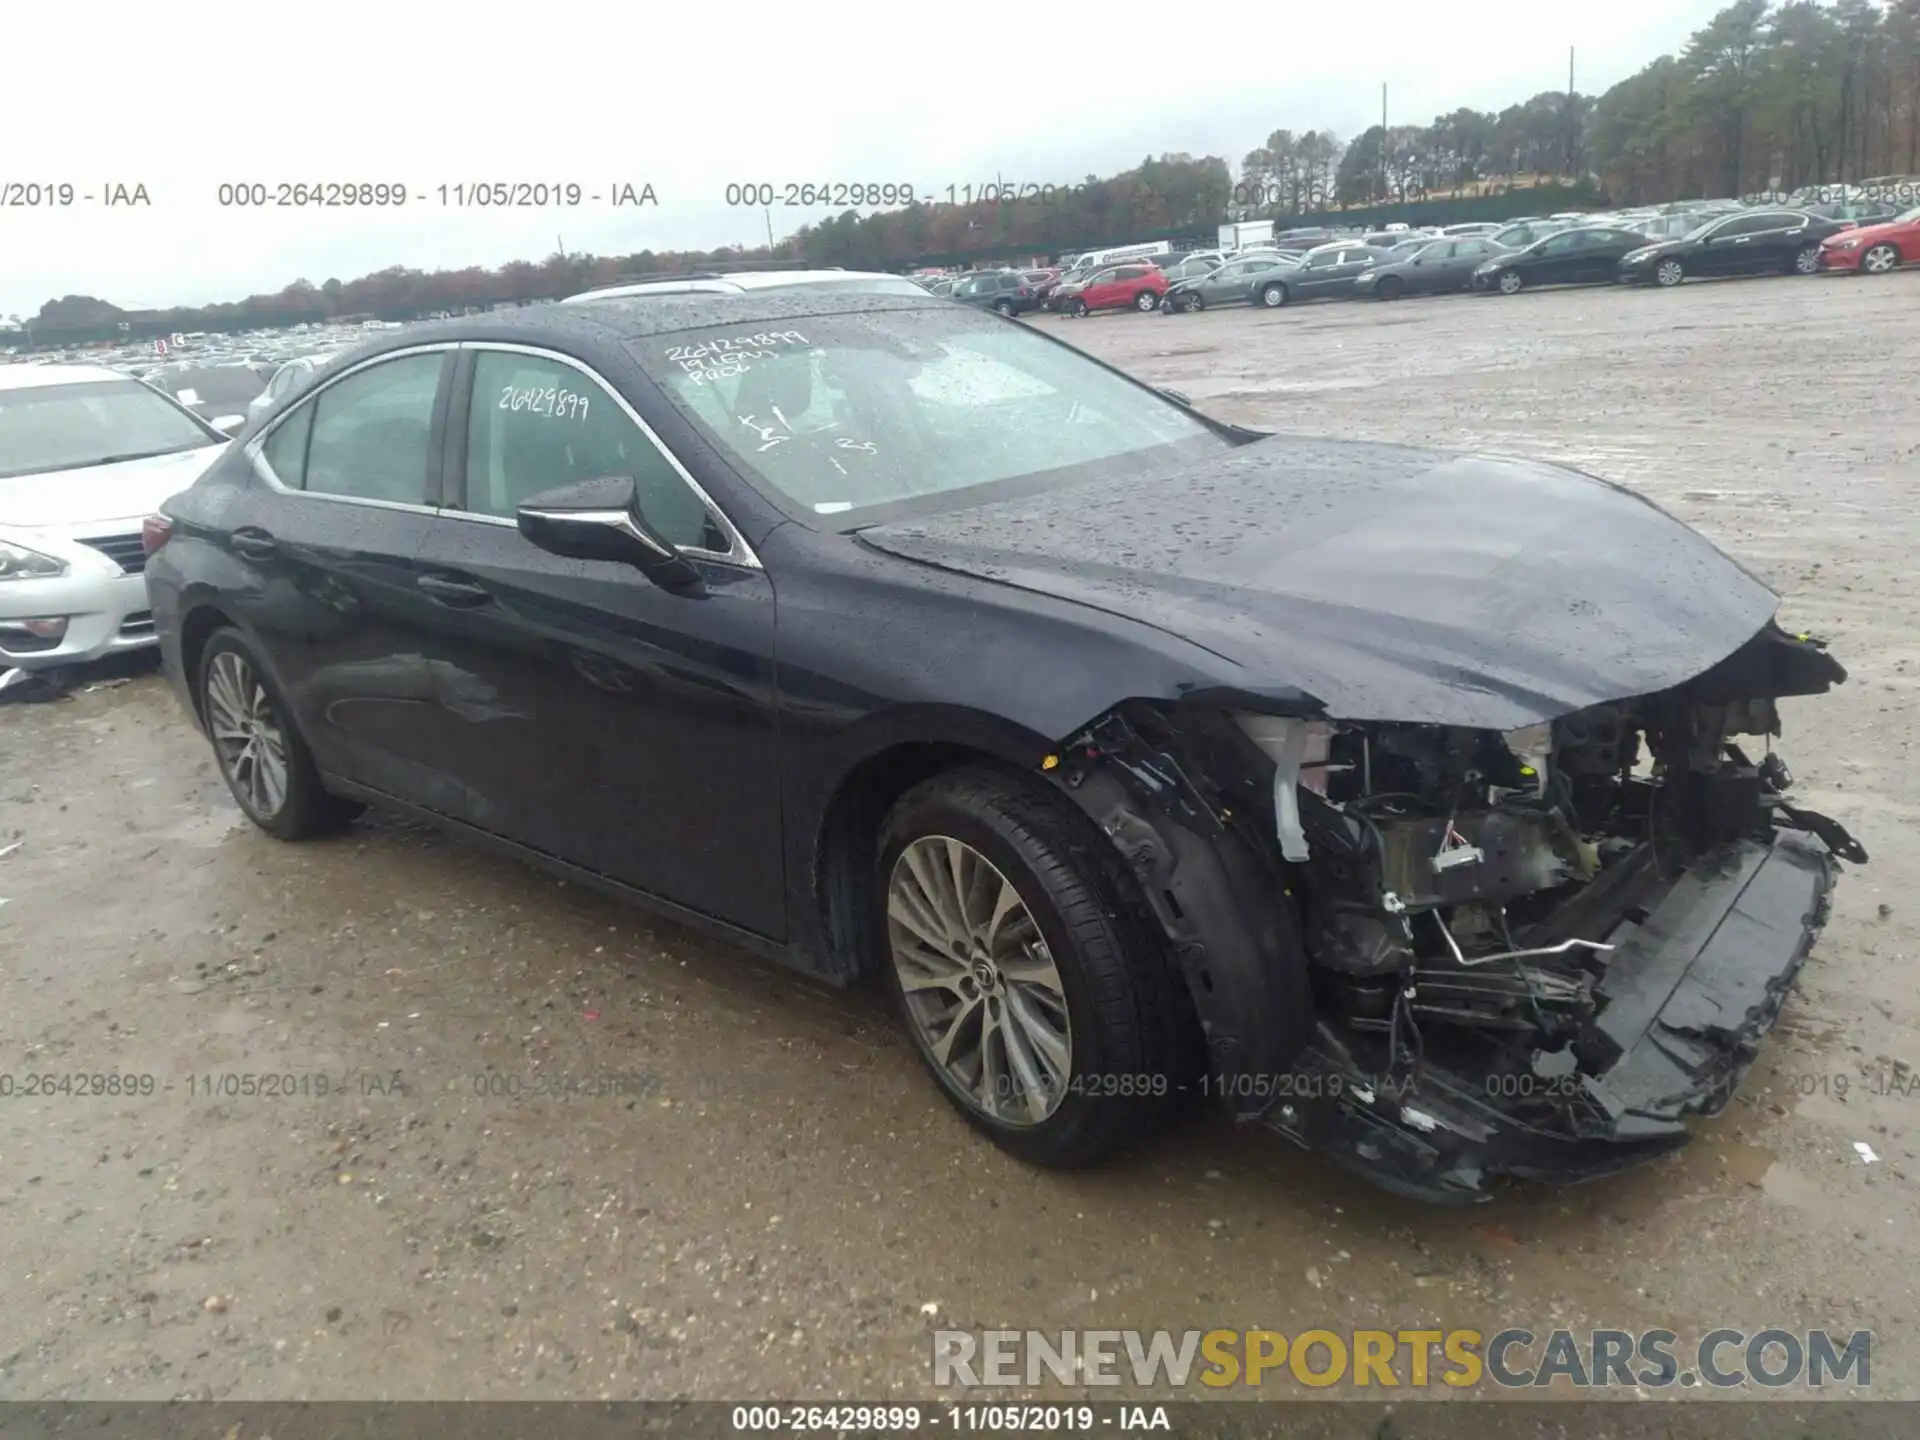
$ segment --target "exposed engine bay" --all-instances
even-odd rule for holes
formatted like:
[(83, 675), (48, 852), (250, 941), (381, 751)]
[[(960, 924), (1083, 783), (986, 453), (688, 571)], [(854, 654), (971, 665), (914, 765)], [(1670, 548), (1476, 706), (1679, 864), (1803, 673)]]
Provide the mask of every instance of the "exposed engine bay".
[[(1069, 751), (1080, 777), (1117, 773), (1135, 803), (1085, 802), (1130, 856), (1175, 944), (1195, 920), (1167, 880), (1178, 868), (1178, 842), (1143, 868), (1140, 821), (1165, 839), (1168, 824), (1238, 838), (1268, 864), (1272, 896), (1297, 934), (1312, 1012), (1283, 1071), (1255, 1080), (1215, 1079), (1254, 1092), (1237, 1111), (1350, 1161), (1384, 1185), (1428, 1198), (1480, 1198), (1491, 1173), (1573, 1180), (1684, 1142), (1680, 1118), (1721, 1108), (1778, 1010), (1824, 916), (1835, 856), (1860, 863), (1866, 852), (1836, 823), (1790, 804), (1791, 772), (1770, 746), (1780, 730), (1776, 698), (1822, 691), (1845, 675), (1816, 642), (1768, 628), (1741, 652), (1675, 691), (1590, 707), (1506, 733), (1446, 726), (1266, 713), (1216, 696), (1168, 706), (1130, 701), (1076, 737)], [(1182, 947), (1204, 1025), (1215, 977), (1191, 964), (1195, 940)], [(1216, 1077), (1245, 1062), (1249, 1049), (1213, 1045)]]

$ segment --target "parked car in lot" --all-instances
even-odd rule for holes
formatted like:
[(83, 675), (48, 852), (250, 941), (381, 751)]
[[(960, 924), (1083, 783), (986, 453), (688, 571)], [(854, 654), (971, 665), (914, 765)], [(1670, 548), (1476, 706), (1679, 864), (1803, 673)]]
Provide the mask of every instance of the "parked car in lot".
[(1444, 227), (1440, 232), (1442, 236), (1458, 238), (1477, 237), (1485, 237), (1493, 235), (1503, 228), (1499, 222), (1468, 222)]
[(1505, 249), (1517, 251), (1525, 248), (1548, 235), (1558, 233), (1571, 227), (1566, 222), (1541, 219), (1510, 222), (1492, 233), (1491, 238)]
[(250, 403), (266, 390), (270, 378), (254, 366), (242, 364), (168, 366), (150, 373), (145, 382), (163, 391), (224, 434), (235, 434), (247, 421)]
[(1920, 207), (1915, 207), (1884, 223), (1860, 226), (1832, 235), (1822, 243), (1821, 258), (1822, 268), (1871, 274), (1885, 274), (1904, 264), (1920, 263)]
[(1161, 267), (1170, 289), (1184, 281), (1208, 275), (1219, 269), (1225, 261), (1217, 252), (1188, 255)]
[(1778, 596), (1697, 533), (1629, 492), (1560, 466), (1258, 432), (1218, 422), (1047, 336), (941, 300), (815, 292), (524, 308), (382, 336), (319, 379), (153, 520), (147, 574), (167, 672), (242, 812), (269, 835), (298, 841), (378, 804), (648, 905), (834, 984), (880, 978), (934, 1087), (991, 1141), (1034, 1164), (1088, 1164), (1150, 1134), (1193, 1094), (1404, 1194), (1442, 1202), (1482, 1199), (1508, 1175), (1585, 1180), (1681, 1147), (1691, 1116), (1725, 1107), (1792, 989), (1854, 839), (1793, 801), (1772, 740), (1780, 697), (1822, 694), (1846, 676), (1822, 647), (1777, 625)]
[(152, 646), (155, 638), (143, 576), (142, 523), (168, 496), (186, 487), (220, 454), (227, 438), (168, 394), (120, 373), (97, 366), (0, 365), (0, 691), (25, 681), (36, 671), (86, 662), (111, 653)]
[(976, 273), (965, 278), (953, 287), (950, 298), (959, 302), (994, 311), (1004, 316), (1013, 316), (1026, 313), (1039, 307), (1040, 302), (1034, 287), (1020, 271), (1003, 270)]
[(1354, 298), (1356, 278), (1381, 263), (1386, 253), (1356, 238), (1319, 247), (1306, 253), (1295, 270), (1262, 283), (1261, 302), (1269, 306), (1283, 305), (1289, 302), (1336, 298)]
[(1144, 312), (1157, 310), (1168, 284), (1165, 274), (1156, 266), (1144, 261), (1107, 266), (1092, 272), (1082, 280), (1070, 283), (1064, 280), (1053, 294), (1054, 307), (1069, 316), (1083, 317), (1095, 311), (1130, 308)]
[(1805, 207), (1807, 213), (1826, 219), (1864, 225), (1887, 222), (1897, 217), (1903, 207), (1883, 200), (1834, 201)]
[(1528, 287), (1614, 283), (1621, 257), (1646, 245), (1645, 235), (1604, 227), (1571, 229), (1552, 234), (1519, 250), (1498, 253), (1475, 268), (1471, 280), (1474, 290), (1511, 295)]
[(1472, 236), (1436, 239), (1410, 246), (1410, 253), (1391, 253), (1379, 264), (1356, 277), (1354, 283), (1360, 294), (1390, 301), (1408, 295), (1465, 291), (1473, 288), (1473, 273), (1488, 259), (1500, 253), (1500, 248), (1488, 239)]
[(333, 357), (329, 354), (294, 357), (280, 365), (273, 373), (261, 393), (248, 402), (247, 413), (249, 422), (266, 413), (296, 390)]
[(1301, 258), (1276, 252), (1254, 252), (1237, 257), (1205, 275), (1171, 283), (1162, 302), (1162, 310), (1169, 314), (1188, 313), (1219, 305), (1246, 304), (1275, 305), (1285, 303), (1283, 277), (1298, 270)]
[(1713, 277), (1778, 273), (1812, 274), (1819, 269), (1822, 242), (1849, 227), (1847, 222), (1819, 218), (1800, 211), (1755, 209), (1708, 221), (1682, 238), (1661, 241), (1636, 248), (1619, 258), (1616, 273), (1619, 281), (1672, 287), (1691, 277)]

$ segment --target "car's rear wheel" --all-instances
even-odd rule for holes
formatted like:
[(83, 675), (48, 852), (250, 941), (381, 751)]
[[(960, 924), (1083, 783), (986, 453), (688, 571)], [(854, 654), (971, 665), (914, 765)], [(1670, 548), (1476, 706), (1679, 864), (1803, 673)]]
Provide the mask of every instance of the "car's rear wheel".
[(1660, 261), (1654, 270), (1654, 277), (1657, 284), (1662, 287), (1671, 287), (1679, 285), (1685, 278), (1685, 266), (1679, 259), (1670, 257)]
[(1382, 300), (1395, 300), (1401, 297), (1404, 292), (1404, 285), (1400, 278), (1393, 276), (1384, 276), (1378, 282), (1376, 288), (1376, 296)]
[(1819, 254), (1821, 249), (1818, 245), (1802, 246), (1795, 252), (1790, 263), (1790, 272), (1805, 275), (1817, 273), (1820, 268)]
[(1011, 301), (1001, 300), (996, 302), (992, 308), (1000, 315), (1007, 318), (1012, 318), (1015, 312)]
[(1286, 304), (1288, 297), (1287, 287), (1279, 282), (1270, 282), (1258, 291), (1261, 304), (1268, 308), (1277, 308)]
[(1874, 246), (1866, 251), (1861, 257), (1860, 268), (1864, 273), (1880, 274), (1889, 273), (1899, 266), (1899, 254), (1897, 249), (1892, 243), (1883, 243)]
[(257, 826), (281, 839), (298, 840), (339, 829), (364, 808), (328, 793), (321, 784), (310, 753), (292, 720), (291, 711), (242, 633), (225, 627), (210, 637), (201, 654), (199, 681), (200, 712), (223, 779), (242, 810)]
[(1142, 313), (1148, 313), (1158, 308), (1161, 298), (1158, 292), (1148, 289), (1142, 291), (1138, 294), (1134, 303), (1136, 309)]
[(1498, 280), (1498, 291), (1504, 295), (1511, 295), (1519, 292), (1523, 288), (1524, 280), (1518, 271), (1508, 270), (1500, 273)]
[(1182, 1087), (1180, 1023), (1188, 1015), (1171, 989), (1179, 981), (1140, 913), (1121, 893), (1121, 879), (1096, 858), (1107, 842), (1063, 801), (1010, 774), (972, 767), (936, 777), (903, 796), (883, 825), (877, 856), (874, 923), (892, 993), (920, 1056), (950, 1102), (969, 1122), (1005, 1150), (1028, 1162), (1060, 1168), (1094, 1163), (1147, 1133), (1170, 1111)]

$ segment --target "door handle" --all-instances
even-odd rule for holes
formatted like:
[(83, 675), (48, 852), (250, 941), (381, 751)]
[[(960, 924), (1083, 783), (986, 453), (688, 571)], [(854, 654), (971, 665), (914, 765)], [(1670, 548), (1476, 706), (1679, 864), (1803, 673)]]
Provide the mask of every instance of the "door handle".
[(489, 591), (477, 584), (431, 575), (417, 577), (416, 586), (438, 602), (456, 608), (473, 608), (487, 603), (490, 598)]
[(230, 537), (231, 548), (241, 556), (252, 559), (267, 559), (274, 555), (277, 547), (271, 535), (262, 530), (250, 527), (235, 530)]

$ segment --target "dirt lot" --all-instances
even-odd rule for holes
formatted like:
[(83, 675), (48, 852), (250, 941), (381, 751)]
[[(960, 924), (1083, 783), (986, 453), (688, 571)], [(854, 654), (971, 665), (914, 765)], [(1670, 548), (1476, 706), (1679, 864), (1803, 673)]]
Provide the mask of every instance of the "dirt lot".
[[(317, 846), (284, 846), (242, 827), (201, 742), (152, 674), (48, 704), (0, 707), (0, 852), (1, 996), (0, 1225), (0, 1395), (18, 1398), (880, 1396), (928, 1392), (931, 1328), (1529, 1326), (1873, 1328), (1873, 1393), (1920, 1396), (1920, 1166), (1902, 1065), (1920, 1063), (1915, 989), (1920, 619), (1913, 559), (1920, 532), (1920, 272), (1886, 278), (1699, 283), (1672, 293), (1569, 293), (1038, 322), (1229, 417), (1281, 429), (1524, 453), (1575, 462), (1636, 487), (1705, 530), (1786, 594), (1788, 623), (1826, 635), (1855, 677), (1836, 697), (1789, 703), (1785, 746), (1808, 802), (1856, 830), (1875, 862), (1848, 875), (1800, 995), (1735, 1107), (1673, 1161), (1574, 1193), (1531, 1191), (1474, 1212), (1437, 1212), (1368, 1191), (1316, 1159), (1205, 1119), (1112, 1170), (1065, 1177), (1028, 1171), (976, 1139), (938, 1099), (874, 998), (821, 992), (599, 898), (413, 828), (378, 821)], [(156, 1076), (148, 1095), (23, 1097), (28, 1072)], [(206, 1095), (202, 1076), (284, 1074), (298, 1094)], [(630, 1076), (621, 1095), (534, 1094), (557, 1077)]]

